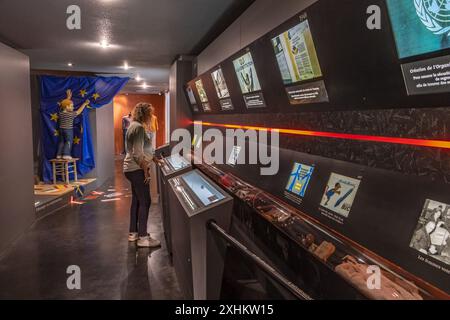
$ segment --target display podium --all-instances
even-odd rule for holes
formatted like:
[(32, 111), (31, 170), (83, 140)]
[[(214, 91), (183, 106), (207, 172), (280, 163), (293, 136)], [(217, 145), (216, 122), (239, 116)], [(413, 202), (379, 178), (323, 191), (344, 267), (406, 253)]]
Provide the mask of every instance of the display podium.
[(233, 204), (233, 199), (223, 190), (198, 170), (194, 170), (169, 180), (170, 185), (169, 196), (171, 215), (171, 223), (174, 267), (181, 287), (187, 299), (204, 300), (216, 300), (220, 298), (226, 246), (214, 240), (211, 233), (207, 229), (207, 222), (213, 220), (222, 228), (228, 232), (230, 227)]
[(172, 254), (171, 232), (170, 219), (170, 206), (168, 198), (168, 180), (177, 176), (185, 173), (192, 170), (190, 162), (178, 154), (166, 158), (162, 158), (163, 162), (159, 167), (158, 178), (159, 190), (162, 207), (162, 219), (167, 247), (169, 253)]

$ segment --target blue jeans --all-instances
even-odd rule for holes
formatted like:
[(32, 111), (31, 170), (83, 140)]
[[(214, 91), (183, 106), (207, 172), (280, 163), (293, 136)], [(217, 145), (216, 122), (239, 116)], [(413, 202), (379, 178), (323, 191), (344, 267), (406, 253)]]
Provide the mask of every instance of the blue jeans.
[(73, 129), (59, 129), (59, 140), (57, 156), (71, 156), (72, 151), (73, 137)]
[(129, 180), (131, 184), (132, 196), (132, 201), (130, 211), (130, 233), (138, 233), (139, 237), (146, 237), (148, 233), (147, 230), (147, 225), (150, 207), (151, 207), (151, 199), (149, 190), (149, 186), (145, 184), (145, 175), (143, 170), (138, 170), (131, 172), (125, 172), (125, 177)]

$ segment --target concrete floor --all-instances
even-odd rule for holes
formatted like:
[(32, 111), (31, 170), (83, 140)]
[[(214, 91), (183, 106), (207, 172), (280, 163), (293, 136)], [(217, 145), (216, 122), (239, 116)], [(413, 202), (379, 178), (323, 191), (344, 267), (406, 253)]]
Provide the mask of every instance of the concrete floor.
[[(154, 250), (137, 248), (135, 244), (127, 242), (129, 222), (129, 209), (131, 200), (130, 196), (122, 196), (119, 202), (101, 202), (101, 198), (89, 201), (82, 205), (73, 205), (40, 220), (14, 245), (4, 255), (0, 261), (0, 299), (137, 299), (142, 300), (183, 299), (164, 241), (161, 218), (160, 205), (152, 205), (149, 221), (149, 233), (163, 243), (162, 248)], [(129, 193), (129, 184), (122, 174), (118, 161), (115, 178), (97, 190), (107, 192), (109, 188), (125, 194)], [(66, 271), (71, 264), (81, 267), (81, 290), (68, 290), (66, 282), (69, 276)]]

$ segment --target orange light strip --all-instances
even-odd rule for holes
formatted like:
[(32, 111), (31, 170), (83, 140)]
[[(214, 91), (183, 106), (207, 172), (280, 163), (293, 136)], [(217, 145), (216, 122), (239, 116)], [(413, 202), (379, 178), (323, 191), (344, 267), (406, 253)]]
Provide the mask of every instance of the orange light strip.
[(193, 124), (215, 127), (220, 127), (234, 129), (240, 129), (262, 131), (278, 131), (279, 133), (306, 136), (321, 137), (341, 139), (364, 141), (377, 142), (406, 145), (428, 147), (447, 149), (450, 149), (450, 141), (440, 140), (428, 140), (422, 139), (402, 138), (392, 137), (376, 136), (352, 134), (326, 132), (290, 129), (270, 128), (253, 126), (230, 124), (223, 124), (207, 122), (194, 121)]

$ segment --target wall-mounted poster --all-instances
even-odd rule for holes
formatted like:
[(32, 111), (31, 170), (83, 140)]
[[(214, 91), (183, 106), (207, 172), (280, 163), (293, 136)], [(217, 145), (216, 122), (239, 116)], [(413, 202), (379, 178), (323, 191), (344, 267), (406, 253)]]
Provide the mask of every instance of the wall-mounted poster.
[(261, 89), (260, 83), (257, 75), (251, 52), (247, 52), (246, 54), (237, 59), (233, 61), (234, 66), (239, 82), (241, 90), (243, 94), (251, 93), (256, 91), (260, 91)]
[(219, 68), (211, 74), (214, 83), (218, 98), (220, 99), (229, 98), (230, 96), (228, 88), (221, 68)]
[(358, 190), (361, 180), (356, 179), (334, 173), (332, 173), (330, 177), (324, 192), (320, 205), (325, 208), (346, 218), (349, 216), (350, 212)]
[(286, 186), (286, 191), (296, 195), (303, 198), (305, 194), (313, 173), (314, 167), (298, 163), (295, 163), (291, 172), (288, 182)]
[(195, 83), (200, 99), (202, 103), (206, 103), (208, 102), (208, 98), (205, 90), (204, 89), (203, 83), (201, 79), (199, 81), (198, 79)]
[(271, 40), (274, 48), (278, 64), (284, 83), (287, 85), (297, 82), (321, 77), (322, 73), (309, 25), (308, 20), (304, 20), (303, 22), (276, 37)]
[(211, 111), (211, 109), (206, 92), (204, 88), (203, 83), (201, 79), (200, 79), (195, 82), (195, 83), (202, 105), (204, 111), (207, 112)]
[(397, 47), (399, 57), (404, 58), (442, 50), (450, 47), (450, 0), (387, 0), (388, 9), (392, 25)]
[(256, 71), (251, 52), (248, 52), (239, 58), (233, 61), (234, 66), (236, 74), (237, 75), (246, 106), (249, 109), (266, 107), (265, 99), (261, 91), (261, 87)]
[(186, 89), (187, 94), (189, 99), (189, 101), (195, 113), (199, 111), (196, 100), (194, 94), (194, 93), (191, 87), (189, 85)]
[(446, 264), (450, 266), (450, 205), (432, 200), (426, 200), (425, 204), (410, 243), (410, 247), (422, 253)]
[(211, 74), (217, 94), (221, 108), (223, 111), (227, 111), (232, 110), (234, 109), (228, 88), (221, 68), (220, 68), (215, 71), (211, 73)]

